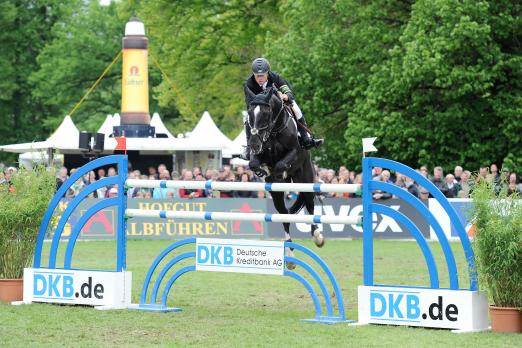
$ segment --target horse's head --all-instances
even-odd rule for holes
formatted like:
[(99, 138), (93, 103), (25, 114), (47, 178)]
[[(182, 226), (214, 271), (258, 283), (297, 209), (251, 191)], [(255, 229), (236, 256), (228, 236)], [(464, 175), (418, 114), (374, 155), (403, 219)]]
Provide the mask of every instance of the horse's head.
[(253, 100), (250, 104), (247, 121), (251, 130), (251, 135), (249, 145), (251, 150), (254, 155), (260, 154), (264, 150), (264, 145), (267, 141), (274, 126), (277, 117), (282, 111), (283, 103), (273, 87), (263, 93), (253, 96)]

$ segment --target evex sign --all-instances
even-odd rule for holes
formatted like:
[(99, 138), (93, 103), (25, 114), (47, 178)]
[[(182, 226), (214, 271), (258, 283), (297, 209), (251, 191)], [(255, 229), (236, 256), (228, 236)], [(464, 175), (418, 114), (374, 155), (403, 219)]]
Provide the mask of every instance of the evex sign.
[[(314, 210), (314, 215), (343, 216), (353, 217), (362, 216), (363, 212), (362, 200), (357, 198), (351, 198), (349, 199), (324, 199), (322, 204), (316, 203)], [(411, 233), (389, 216), (375, 213), (372, 216), (373, 229), (376, 238), (403, 239), (412, 239)], [(429, 227), (425, 219), (414, 209), (403, 201), (392, 199), (377, 202), (391, 208), (407, 216), (419, 229), (425, 237), (429, 237)], [(319, 224), (318, 227), (324, 233), (326, 237), (341, 238), (362, 238), (363, 229), (361, 225), (327, 224)], [(301, 223), (291, 225), (291, 234), (293, 238), (309, 237), (310, 231), (310, 225)], [(269, 227), (269, 237), (280, 237), (280, 228), (275, 224)], [(270, 207), (270, 212), (275, 212), (274, 208)], [(304, 208), (299, 214), (305, 214)]]
[(38, 269), (26, 268), (24, 271), (24, 302), (43, 302), (56, 303), (79, 304), (97, 306), (104, 306), (114, 308), (123, 308), (130, 304), (130, 293), (132, 276), (130, 272), (92, 271), (88, 271), (57, 269)]
[[(386, 324), (429, 327), (468, 330), (477, 329), (469, 325), (477, 325), (482, 326), (487, 324), (487, 313), (482, 313), (483, 308), (487, 309), (485, 296), (475, 291), (441, 289), (389, 287), (373, 286), (359, 286), (358, 297), (359, 322), (363, 323)], [(480, 307), (480, 303), (485, 304)], [(480, 321), (485, 321), (481, 325)]]

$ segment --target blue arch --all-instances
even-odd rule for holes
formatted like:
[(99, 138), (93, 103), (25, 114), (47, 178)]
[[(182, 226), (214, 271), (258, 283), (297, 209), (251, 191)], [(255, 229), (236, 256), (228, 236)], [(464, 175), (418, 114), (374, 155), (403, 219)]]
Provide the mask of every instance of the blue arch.
[[(111, 198), (109, 199), (105, 199), (98, 202), (87, 210), (77, 223), (75, 225), (72, 231), (67, 244), (64, 261), (64, 269), (70, 269), (71, 267), (73, 251), (78, 237), (85, 224), (88, 222), (90, 218), (98, 212), (110, 206), (118, 205), (118, 198)], [(49, 268), (55, 268), (56, 256), (54, 258), (50, 258), (49, 263)]]
[(55, 268), (55, 264), (57, 251), (61, 236), (64, 228), (70, 216), (77, 207), (87, 196), (95, 191), (100, 188), (109, 185), (113, 185), (118, 183), (118, 176), (112, 176), (114, 177), (105, 178), (98, 181), (85, 187), (79, 194), (70, 201), (66, 209), (63, 213), (55, 230), (51, 245), (49, 260), (49, 268)]
[[(42, 255), (43, 243), (51, 220), (53, 216), (54, 211), (67, 191), (75, 182), (83, 177), (87, 173), (99, 167), (110, 165), (117, 165), (118, 169), (118, 176), (116, 176), (118, 185), (118, 207), (120, 211), (118, 215), (117, 248), (117, 270), (121, 271), (126, 267), (125, 252), (125, 222), (123, 217), (126, 206), (126, 202), (124, 192), (124, 187), (127, 176), (127, 157), (122, 155), (112, 155), (110, 156), (102, 157), (94, 160), (81, 167), (75, 172), (63, 183), (54, 196), (49, 205), (45, 213), (36, 239), (35, 252), (33, 263), (33, 268), (40, 268)], [(61, 236), (62, 230), (56, 230), (55, 233)]]
[[(463, 225), (459, 219), (457, 214), (444, 195), (438, 190), (434, 184), (411, 168), (403, 164), (388, 159), (367, 157), (363, 159), (363, 225), (364, 281), (365, 285), (369, 286), (373, 285), (373, 242), (372, 219), (372, 189), (380, 189), (392, 193), (401, 191), (407, 192), (403, 190), (396, 191), (393, 185), (388, 184), (371, 180), (372, 167), (378, 167), (387, 168), (405, 175), (413, 179), (419, 184), (427, 189), (443, 208), (448, 215), (458, 234), (462, 245), (468, 266), (468, 270), (470, 278), (470, 290), (477, 290), (477, 276), (474, 264), (474, 255), (470, 242)], [(442, 249), (446, 249), (445, 254), (448, 265), (451, 289), (458, 288), (458, 280), (457, 273), (450, 270), (453, 269), (454, 258), (446, 238), (438, 235), (443, 232), (438, 223), (433, 223), (434, 218), (432, 214), (426, 215), (426, 211), (430, 212), (421, 202), (410, 194), (411, 198), (409, 203), (418, 210), (429, 220), (438, 236)], [(408, 195), (400, 194), (396, 195), (403, 199)]]
[[(160, 287), (169, 271), (181, 261), (196, 256), (196, 252), (192, 251), (180, 254), (171, 259), (161, 270), (155, 280), (148, 303), (147, 298), (151, 280), (159, 264), (172, 252), (176, 249), (184, 245), (196, 243), (196, 238), (188, 238), (186, 239), (177, 241), (166, 248), (155, 258), (150, 267), (144, 280), (140, 298), (140, 303), (137, 309), (159, 311), (177, 311), (180, 309), (174, 308), (167, 308), (167, 299), (171, 288), (177, 280), (183, 275), (189, 272), (196, 270), (195, 265), (191, 265), (180, 268), (169, 278), (162, 292), (160, 300), (158, 297), (160, 291)], [(326, 323), (332, 323), (345, 321), (344, 305), (341, 292), (336, 280), (331, 271), (323, 260), (317, 255), (307, 248), (291, 242), (285, 242), (284, 247), (291, 247), (304, 253), (313, 259), (319, 265), (321, 269), (328, 277), (334, 290), (338, 303), (339, 316), (335, 317), (331, 300), (326, 286), (316, 270), (304, 261), (294, 257), (285, 256), (285, 262), (293, 262), (309, 273), (314, 280), (318, 284), (325, 299), (325, 313), (322, 315), (321, 303), (316, 291), (309, 281), (301, 275), (292, 271), (284, 270), (283, 275), (288, 276), (300, 282), (309, 292), (315, 307), (316, 318), (311, 321)]]
[(379, 204), (373, 204), (373, 210), (374, 212), (389, 216), (396, 220), (408, 229), (419, 245), (424, 256), (426, 262), (430, 277), (430, 287), (435, 289), (439, 288), (439, 284), (438, 273), (435, 261), (432, 252), (422, 234), (417, 227), (410, 219), (400, 212), (393, 209), (387, 206)]
[(167, 272), (179, 262), (187, 258), (196, 257), (196, 252), (192, 251), (193, 252), (186, 252), (182, 254), (178, 255), (168, 262), (168, 263), (161, 271), (154, 283), (150, 300), (150, 303), (156, 304), (157, 300), (157, 296), (159, 288)]
[[(369, 185), (370, 190), (382, 190), (393, 194), (412, 205), (415, 208), (427, 219), (432, 226), (438, 238), (446, 260), (451, 289), (455, 290), (459, 288), (456, 263), (449, 242), (440, 225), (433, 215), (429, 210), (422, 202), (407, 191), (402, 189), (395, 185), (378, 181), (372, 181)], [(370, 209), (373, 209), (375, 203), (372, 204)]]

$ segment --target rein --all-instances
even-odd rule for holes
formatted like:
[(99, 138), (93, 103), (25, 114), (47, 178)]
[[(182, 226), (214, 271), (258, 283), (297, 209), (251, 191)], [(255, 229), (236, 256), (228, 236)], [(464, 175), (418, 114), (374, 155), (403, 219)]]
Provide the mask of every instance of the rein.
[(273, 122), (270, 124), (264, 127), (260, 128), (256, 128), (251, 125), (250, 121), (250, 117), (247, 118), (248, 123), (251, 129), (251, 133), (252, 135), (256, 135), (258, 134), (260, 130), (268, 129), (267, 133), (268, 135), (265, 140), (263, 138), (263, 142), (267, 140), (270, 136), (270, 135), (279, 133), (287, 124), (288, 120), (287, 122), (282, 124), (282, 126), (275, 131), (274, 132), (274, 128), (277, 123), (279, 119), (279, 117), (284, 109), (284, 103), (281, 99), (281, 107), (279, 111), (275, 117)]

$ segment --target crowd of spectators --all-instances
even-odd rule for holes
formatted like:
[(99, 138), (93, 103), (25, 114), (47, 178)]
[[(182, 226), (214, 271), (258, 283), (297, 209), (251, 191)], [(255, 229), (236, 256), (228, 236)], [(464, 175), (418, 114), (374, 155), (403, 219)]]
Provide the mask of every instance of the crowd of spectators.
[[(485, 179), (495, 183), (501, 189), (504, 184), (509, 194), (516, 192), (522, 192), (522, 185), (516, 172), (506, 172), (500, 173), (496, 164), (486, 167), (481, 167), (475, 177), (468, 171), (457, 165), (452, 173), (444, 174), (442, 167), (435, 167), (431, 173), (426, 166), (422, 166), (416, 171), (432, 182), (447, 198), (469, 198), (475, 180)], [(217, 170), (208, 169), (203, 172), (199, 167), (170, 172), (163, 163), (156, 167), (149, 167), (146, 173), (136, 170), (129, 169), (128, 178), (135, 179), (201, 181), (211, 180), (215, 181), (258, 182), (263, 181), (245, 166), (239, 166), (233, 168), (228, 164)], [(246, 198), (266, 198), (265, 192), (236, 191), (196, 190), (164, 188), (129, 188), (128, 197), (161, 199), (174, 198), (229, 198), (233, 197)], [(429, 191), (410, 178), (399, 173), (395, 173), (376, 167), (372, 173), (372, 180), (377, 180), (393, 184), (405, 190), (422, 199), (430, 198)], [(344, 165), (337, 170), (316, 167), (316, 182), (336, 184), (362, 184), (362, 174), (348, 170)], [(117, 174), (115, 168), (111, 167), (106, 170), (102, 168), (98, 169), (96, 173), (92, 171), (86, 174), (67, 191), (64, 197), (75, 197), (84, 187), (97, 180)], [(90, 197), (112, 197), (117, 195), (117, 185), (103, 187), (94, 192)], [(69, 174), (67, 168), (63, 167), (58, 171), (57, 188), (76, 170), (74, 168)], [(358, 194), (338, 193), (324, 193), (324, 197), (336, 197), (345, 199), (358, 196)], [(373, 191), (373, 199), (388, 199), (393, 197), (389, 192)], [(0, 176), (0, 182), (8, 180), (10, 173), (6, 172), (4, 177)], [(294, 193), (289, 193), (288, 198), (295, 197)]]

